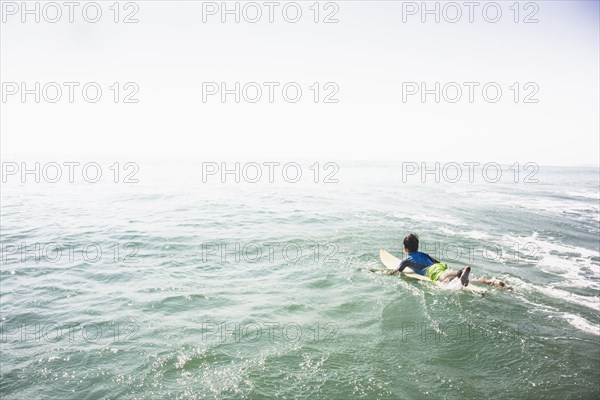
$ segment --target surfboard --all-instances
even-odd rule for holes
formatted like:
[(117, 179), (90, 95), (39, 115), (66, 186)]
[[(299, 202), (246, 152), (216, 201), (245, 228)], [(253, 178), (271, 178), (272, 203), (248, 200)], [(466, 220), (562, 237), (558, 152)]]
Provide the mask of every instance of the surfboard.
[[(448, 288), (455, 288), (480, 294), (484, 294), (487, 290), (483, 288), (475, 286), (471, 284), (466, 287), (461, 286), (463, 285), (455, 284), (458, 282), (451, 283), (433, 282), (428, 278), (422, 275), (418, 274), (407, 268), (402, 273), (402, 275), (412, 279), (415, 279), (428, 282), (436, 285)], [(380, 258), (387, 270), (395, 270), (399, 267), (401, 260), (388, 252), (382, 248), (380, 250)]]

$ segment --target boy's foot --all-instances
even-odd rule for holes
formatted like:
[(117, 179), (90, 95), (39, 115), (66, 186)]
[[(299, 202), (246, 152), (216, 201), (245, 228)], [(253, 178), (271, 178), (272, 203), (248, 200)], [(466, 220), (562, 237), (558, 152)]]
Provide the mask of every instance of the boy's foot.
[(514, 289), (511, 287), (506, 285), (505, 282), (501, 281), (496, 281), (495, 280), (494, 285), (497, 286), (504, 288), (504, 289), (512, 291)]
[(462, 273), (460, 276), (461, 284), (466, 287), (467, 286), (468, 286), (469, 281), (468, 277), (471, 270), (471, 268), (467, 266), (464, 269), (463, 267)]

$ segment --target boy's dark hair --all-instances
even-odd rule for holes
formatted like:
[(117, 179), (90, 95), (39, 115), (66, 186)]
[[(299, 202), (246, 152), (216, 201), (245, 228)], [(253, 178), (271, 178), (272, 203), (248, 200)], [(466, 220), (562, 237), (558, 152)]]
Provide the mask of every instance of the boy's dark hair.
[(419, 244), (419, 240), (418, 235), (412, 233), (407, 236), (403, 239), (403, 244), (406, 249), (410, 253), (418, 251)]

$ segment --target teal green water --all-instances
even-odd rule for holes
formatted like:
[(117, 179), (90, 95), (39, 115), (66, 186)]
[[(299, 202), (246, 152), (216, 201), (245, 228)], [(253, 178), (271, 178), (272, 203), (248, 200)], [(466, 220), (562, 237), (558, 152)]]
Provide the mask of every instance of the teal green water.
[[(189, 168), (175, 176), (141, 167), (140, 184), (2, 185), (1, 351), (0, 392), (5, 399), (57, 398), (66, 399), (129, 398), (138, 399), (251, 398), (324, 398), (417, 399), (426, 397), (456, 399), (506, 398), (595, 399), (600, 393), (599, 291), (600, 285), (598, 169), (541, 167), (536, 185), (510, 182), (402, 183), (399, 165), (350, 163), (340, 165), (339, 183), (202, 184), (197, 168)], [(491, 288), (484, 296), (367, 271), (379, 267), (378, 250), (382, 246), (401, 257), (401, 240), (410, 231), (421, 235), (422, 249), (456, 267), (472, 265), (474, 277), (500, 278), (515, 288), (513, 293)], [(61, 259), (35, 259), (35, 243), (60, 243)], [(87, 243), (103, 250), (97, 262), (91, 249), (86, 261), (79, 250)], [(26, 243), (24, 257), (9, 246)], [(65, 243), (76, 249), (69, 258)]]

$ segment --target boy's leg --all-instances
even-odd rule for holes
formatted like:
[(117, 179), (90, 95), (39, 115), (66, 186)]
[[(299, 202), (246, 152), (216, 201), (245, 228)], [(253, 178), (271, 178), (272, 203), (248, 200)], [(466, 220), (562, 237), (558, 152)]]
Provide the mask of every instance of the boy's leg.
[(504, 288), (508, 290), (513, 290), (513, 288), (509, 286), (506, 286), (505, 282), (498, 280), (499, 281), (484, 279), (477, 279), (473, 281), (477, 283), (486, 284), (492, 286), (498, 286)]
[(460, 282), (463, 286), (467, 286), (469, 283), (469, 274), (471, 271), (471, 267), (465, 267), (459, 271), (447, 271), (440, 275), (439, 282), (450, 282), (452, 279), (460, 277)]
[(469, 280), (469, 276), (471, 269), (469, 266), (465, 266), (462, 271), (462, 273), (460, 277), (461, 283), (464, 287), (468, 286)]
[(465, 266), (462, 270), (458, 271), (447, 271), (442, 274), (439, 279), (439, 281), (444, 282), (448, 282), (457, 277), (460, 277), (461, 283), (463, 286), (467, 286), (469, 282), (469, 279), (468, 279), (471, 268), (467, 266)]
[(459, 271), (446, 271), (439, 277), (438, 281), (443, 282), (448, 282), (457, 277), (459, 273)]

